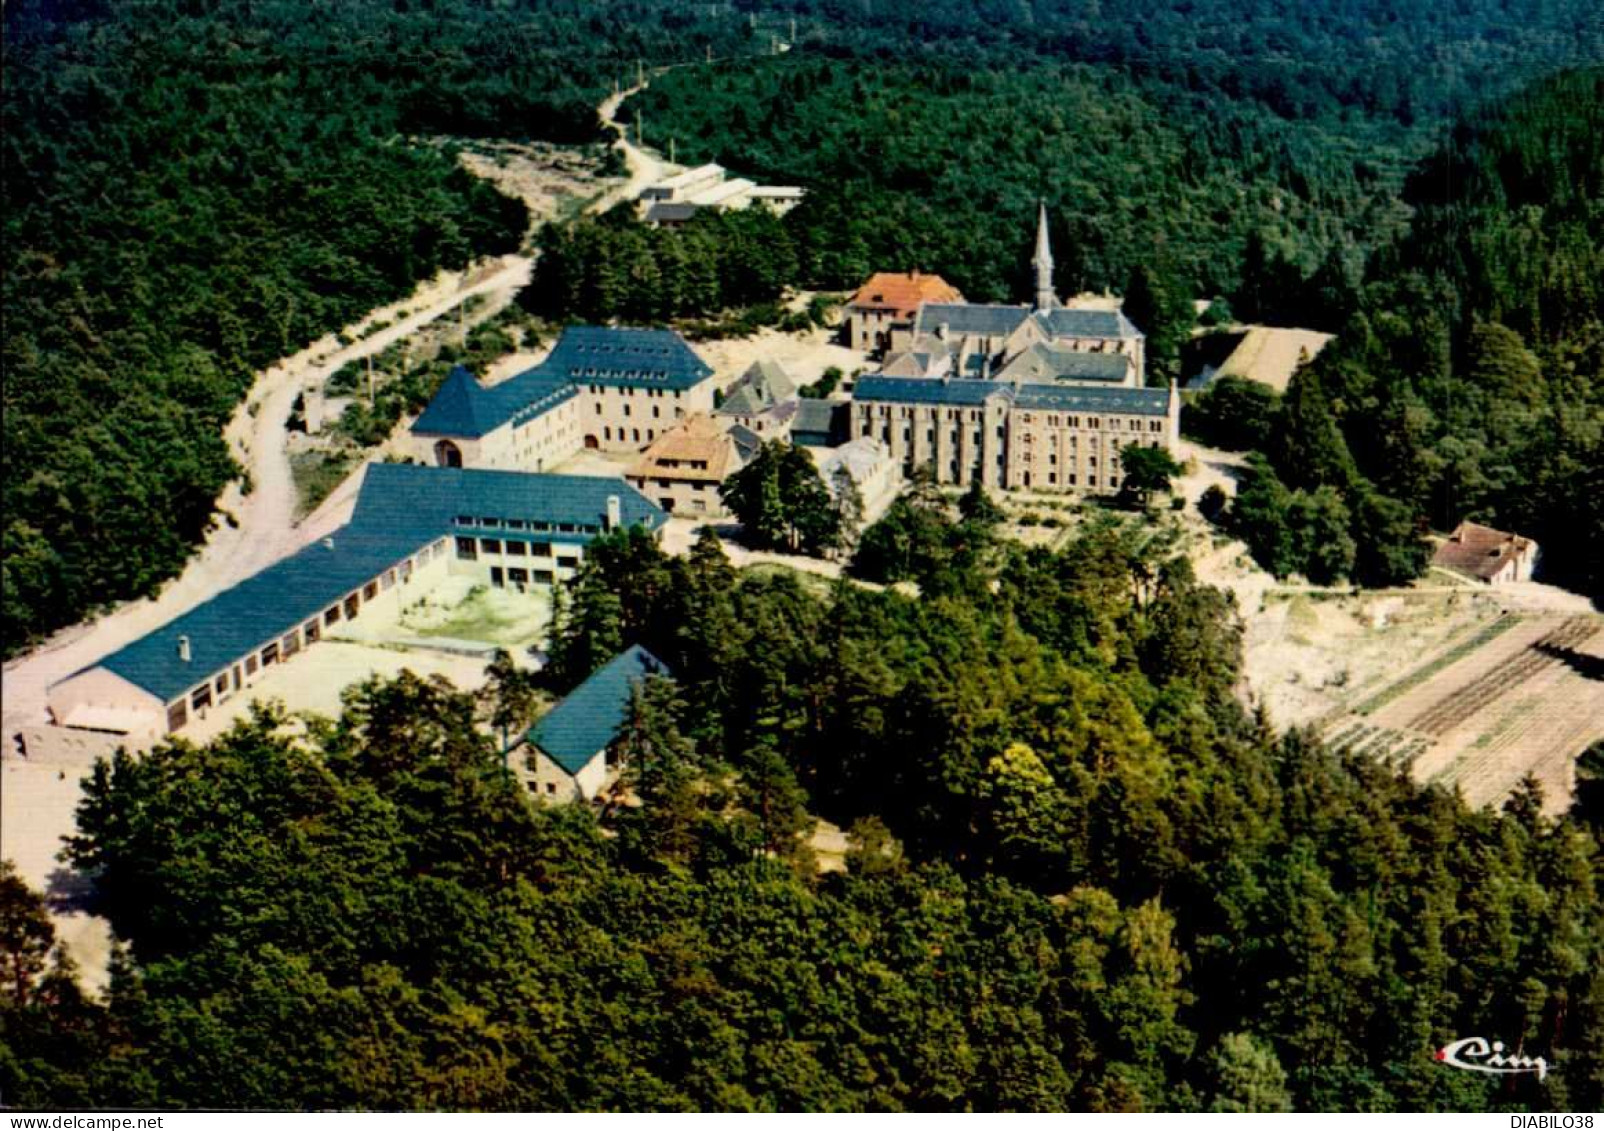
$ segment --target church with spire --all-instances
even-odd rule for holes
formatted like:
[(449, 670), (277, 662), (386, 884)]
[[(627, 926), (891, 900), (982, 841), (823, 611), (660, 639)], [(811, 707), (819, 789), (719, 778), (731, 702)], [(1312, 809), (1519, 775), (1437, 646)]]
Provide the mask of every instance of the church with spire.
[(1055, 292), (1054, 269), (1046, 206), (1039, 206), (1032, 262), (1035, 281), (1034, 301), (1030, 304), (986, 304), (957, 301), (924, 301), (905, 321), (890, 328), (882, 371), (889, 376), (955, 377), (1033, 382), (1061, 380), (1111, 382), (1124, 387), (1141, 387), (1144, 382), (1144, 335), (1121, 313), (1117, 300), (1091, 296), (1061, 303)]
[(1057, 297), (1047, 210), (1043, 201), (1038, 208), (1033, 256), (1034, 301), (1026, 305), (923, 301), (906, 321), (890, 326), (881, 371), (858, 378), (853, 393), (851, 435), (879, 439), (910, 473), (920, 467), (931, 469), (938, 482), (965, 485), (976, 480), (997, 488), (1106, 493), (1117, 491), (1123, 482), (1120, 453), (1132, 446), (1160, 446), (1173, 451), (1178, 441), (1180, 399), (1176, 390), (1145, 387), (1145, 335), (1122, 314), (1117, 299), (1083, 297), (1064, 302)]

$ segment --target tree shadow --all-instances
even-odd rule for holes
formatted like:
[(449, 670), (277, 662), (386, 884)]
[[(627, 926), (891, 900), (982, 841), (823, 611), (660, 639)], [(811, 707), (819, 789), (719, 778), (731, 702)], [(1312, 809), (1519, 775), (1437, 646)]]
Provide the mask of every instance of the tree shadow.
[(1604, 658), (1570, 648), (1542, 642), (1533, 645), (1534, 649), (1547, 656), (1557, 659), (1588, 680), (1604, 682)]

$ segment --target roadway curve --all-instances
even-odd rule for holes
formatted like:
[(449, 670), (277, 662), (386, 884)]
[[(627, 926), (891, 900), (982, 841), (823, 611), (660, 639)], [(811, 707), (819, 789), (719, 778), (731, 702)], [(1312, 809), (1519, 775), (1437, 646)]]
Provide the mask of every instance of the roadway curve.
[(287, 421), (296, 397), (347, 363), (379, 352), (474, 296), (523, 287), (530, 279), (531, 259), (511, 255), (486, 264), (464, 277), (444, 276), (420, 287), (413, 295), (367, 316), (363, 325), (392, 320), (388, 326), (343, 348), (330, 336), (260, 373), (250, 393), (224, 431), (225, 439), (254, 489), (245, 495), (239, 480), (229, 485), (218, 500), (219, 519), (179, 577), (166, 584), (155, 597), (126, 603), (99, 619), (66, 629), (32, 652), (4, 665), (2, 728), (8, 754), (14, 750), (10, 740), (20, 727), (45, 723), (47, 687), (305, 546), (332, 526), (327, 506), (306, 522), (295, 521), (297, 498), (287, 452)]

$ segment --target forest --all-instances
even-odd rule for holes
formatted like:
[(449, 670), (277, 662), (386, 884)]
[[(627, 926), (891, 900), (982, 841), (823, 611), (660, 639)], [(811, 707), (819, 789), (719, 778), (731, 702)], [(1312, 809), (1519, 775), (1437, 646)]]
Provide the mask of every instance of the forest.
[(903, 8), (822, 0), (689, 6), (662, 0), (529, 0), (486, 6), (451, 0), (358, 0), (312, 7), (290, 0), (19, 0), (4, 9), (5, 387), (3, 646), (7, 655), (111, 602), (148, 593), (178, 570), (210, 521), (219, 488), (237, 474), (217, 434), (258, 368), (472, 255), (508, 250), (525, 223), (520, 209), (456, 171), (449, 151), (407, 140), (434, 135), (599, 141), (594, 105), (609, 87), (662, 65), (716, 61), (659, 74), (638, 103), (649, 143), (674, 138), (683, 157), (715, 157), (742, 171), (802, 180), (813, 190), (776, 262), (745, 263), (747, 284), (687, 272), (681, 292), (652, 304), (601, 297), (597, 308), (652, 319), (764, 291), (795, 252), (795, 283), (850, 287), (874, 266), (947, 271), (973, 299), (1012, 298), (1022, 293), (1029, 212), (1038, 196), (1053, 204), (1060, 290), (1145, 287), (1157, 297), (1154, 337), (1171, 342), (1187, 298), (1251, 287), (1256, 263), (1353, 279), (1371, 249), (1402, 228), (1404, 174), (1468, 108), (1502, 97), (1528, 78), (1604, 57), (1603, 32), (1583, 1), (1478, 0), (1386, 10), (1343, 0), (1311, 6), (1272, 0), (1144, 0), (1109, 19), (1098, 0), (1022, 0), (1008, 5), (952, 0)]
[[(100, 764), (88, 782), (69, 862), (94, 875), (120, 944), (106, 1001), (82, 996), (32, 893), (0, 874), (0, 931), (23, 942), (0, 989), (0, 1085), (13, 1105), (62, 1106), (684, 1110), (1597, 1110), (1604, 1097), (1604, 936), (1595, 812), (1551, 820), (1531, 784), (1495, 813), (1294, 732), (1279, 739), (1234, 697), (1243, 630), (1230, 596), (1195, 582), (1186, 561), (1136, 523), (1094, 523), (1057, 554), (1001, 540), (982, 506), (957, 516), (935, 504), (922, 516), (921, 599), (788, 573), (735, 571), (711, 537), (674, 559), (637, 531), (605, 536), (566, 590), (544, 692), (559, 695), (629, 642), (647, 645), (673, 673), (638, 687), (616, 745), (639, 805), (547, 806), (523, 795), (482, 723), (531, 698), (495, 682), (481, 699), (409, 675), (350, 688), (341, 718), (302, 726), (269, 709), (203, 748), (181, 741)], [(1434, 1050), (1467, 1033), (1489, 1034), (1550, 1063), (1546, 1081), (1450, 1071)], [(849, 831), (845, 864), (821, 874), (807, 837), (820, 814)]]
[[(1323, 581), (1347, 575), (1374, 584), (1419, 574), (1425, 551), (1408, 537), (1410, 524), (1447, 530), (1466, 517), (1531, 536), (1543, 547), (1542, 577), (1604, 600), (1604, 210), (1604, 70), (1594, 68), (1549, 79), (1458, 127), (1451, 141), (1412, 175), (1404, 196), (1415, 212), (1407, 232), (1379, 251), (1360, 287), (1321, 286), (1337, 337), (1315, 362), (1295, 375), (1284, 398), (1228, 381), (1189, 406), (1185, 427), (1206, 442), (1263, 452), (1241, 489), (1229, 520), (1267, 568)], [(1253, 298), (1275, 319), (1274, 297), (1266, 291)]]

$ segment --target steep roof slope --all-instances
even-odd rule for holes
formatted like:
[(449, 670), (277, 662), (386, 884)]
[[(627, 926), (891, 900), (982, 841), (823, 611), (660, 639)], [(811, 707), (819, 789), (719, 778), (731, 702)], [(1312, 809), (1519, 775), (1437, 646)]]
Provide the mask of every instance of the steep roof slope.
[(669, 669), (645, 648), (635, 645), (624, 651), (590, 676), (529, 729), (526, 739), (570, 774), (576, 774), (597, 754), (613, 742), (627, 714), (633, 687), (651, 676), (669, 676)]

